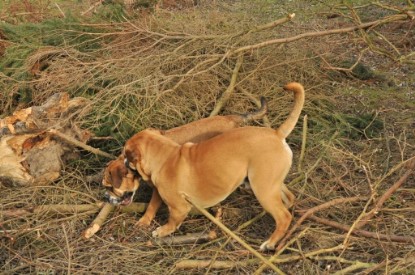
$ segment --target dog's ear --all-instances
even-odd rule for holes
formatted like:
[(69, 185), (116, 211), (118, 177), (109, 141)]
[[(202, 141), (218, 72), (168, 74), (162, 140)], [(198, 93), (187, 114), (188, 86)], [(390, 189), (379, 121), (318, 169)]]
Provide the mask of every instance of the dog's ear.
[(130, 146), (126, 145), (124, 148), (124, 156), (128, 161), (130, 163), (134, 165), (134, 166), (138, 164), (140, 160), (141, 156), (140, 152), (138, 148), (131, 148)]
[(160, 134), (164, 136), (166, 133), (166, 131), (164, 130), (159, 130)]
[(116, 168), (111, 170), (110, 173), (111, 180), (112, 184), (112, 186), (116, 188), (120, 188), (123, 178), (124, 174), (128, 173), (127, 172), (126, 168), (122, 165), (118, 165)]
[(152, 132), (157, 133), (161, 135), (165, 135), (166, 130), (165, 132), (165, 130), (161, 130), (156, 128), (150, 128), (152, 127), (145, 129), (148, 130)]

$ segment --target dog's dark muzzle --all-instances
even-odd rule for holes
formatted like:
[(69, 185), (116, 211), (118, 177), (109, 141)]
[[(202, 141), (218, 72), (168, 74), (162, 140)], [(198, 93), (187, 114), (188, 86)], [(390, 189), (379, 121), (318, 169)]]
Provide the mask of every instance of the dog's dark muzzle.
[(132, 202), (134, 194), (134, 192), (125, 192), (122, 197), (117, 197), (113, 196), (107, 192), (104, 195), (104, 199), (111, 204), (116, 205), (128, 205)]

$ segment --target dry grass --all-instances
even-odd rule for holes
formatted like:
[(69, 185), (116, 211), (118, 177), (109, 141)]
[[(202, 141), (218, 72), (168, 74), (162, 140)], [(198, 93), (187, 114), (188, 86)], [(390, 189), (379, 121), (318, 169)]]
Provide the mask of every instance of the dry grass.
[[(379, 26), (365, 32), (356, 31), (338, 35), (320, 36), (245, 51), (234, 92), (220, 114), (241, 113), (254, 109), (258, 96), (266, 96), (269, 106), (269, 117), (272, 127), (278, 127), (292, 107), (292, 95), (284, 94), (280, 87), (290, 81), (302, 82), (306, 88), (306, 104), (304, 111), (309, 120), (304, 159), (301, 170), (297, 170), (302, 138), (301, 122), (288, 140), (294, 152), (294, 164), (286, 182), (297, 197), (293, 211), (296, 222), (306, 210), (333, 200), (362, 197), (366, 199), (336, 204), (313, 215), (351, 227), (371, 210), (379, 199), (408, 169), (403, 163), (415, 155), (414, 97), (413, 54), (415, 45), (413, 21), (406, 20)], [(370, 7), (371, 13), (365, 13), (365, 8), (350, 10), (342, 8), (315, 7), (309, 12), (297, 15), (294, 21), (261, 31), (249, 31), (284, 15), (275, 13), (290, 7), (247, 1), (239, 1), (213, 6), (205, 4), (195, 8), (172, 12), (162, 11), (155, 15), (113, 24), (96, 24), (87, 32), (78, 25), (69, 35), (77, 42), (41, 48), (31, 52), (17, 72), (33, 72), (31, 77), (21, 81), (13, 74), (0, 78), (0, 86), (9, 92), (0, 105), (4, 109), (17, 107), (16, 97), (23, 86), (30, 91), (32, 105), (38, 105), (55, 92), (66, 91), (72, 95), (91, 98), (90, 113), (80, 123), (100, 136), (112, 136), (116, 141), (96, 141), (93, 145), (116, 155), (125, 140), (135, 132), (147, 127), (171, 128), (209, 115), (222, 93), (228, 86), (238, 55), (229, 54), (235, 49), (276, 38), (291, 37), (298, 34), (349, 26), (360, 19), (365, 22), (374, 21), (395, 12), (385, 7)], [(147, 247), (151, 233), (133, 227), (139, 215), (116, 212), (92, 240), (82, 239), (82, 232), (94, 218), (95, 212), (69, 214), (35, 214), (18, 217), (0, 216), (0, 268), (5, 273), (118, 273), (141, 274), (172, 273), (253, 273), (263, 265), (242, 246), (223, 235), (207, 244)], [(382, 240), (351, 234), (311, 219), (306, 219), (291, 236), (284, 251), (275, 261), (280, 269), (290, 274), (304, 273), (309, 274), (342, 272), (409, 273), (413, 270), (415, 253), (413, 243)], [(26, 187), (0, 187), (1, 210), (49, 204), (76, 204), (95, 203), (100, 200), (103, 191), (98, 184), (86, 182), (85, 177), (104, 167), (107, 161), (85, 153), (84, 158), (67, 166), (61, 179), (48, 186)], [(381, 234), (414, 237), (415, 179), (411, 174), (402, 186), (387, 199), (377, 214), (361, 229)], [(221, 204), (224, 211), (222, 222), (256, 249), (273, 230), (273, 219), (266, 215), (238, 231), (237, 227), (261, 214), (262, 208), (249, 191), (238, 190)], [(217, 270), (212, 267), (188, 270), (175, 270), (174, 265), (184, 259), (233, 262), (234, 266)], [(176, 235), (209, 230), (215, 227), (205, 217), (188, 217)], [(149, 190), (144, 188), (136, 200), (148, 200)], [(310, 7), (305, 2), (297, 1), (292, 6), (298, 8)], [(156, 223), (165, 223), (166, 215), (162, 214), (156, 217)], [(242, 209), (236, 216), (233, 209)], [(45, 36), (56, 36), (55, 31)]]

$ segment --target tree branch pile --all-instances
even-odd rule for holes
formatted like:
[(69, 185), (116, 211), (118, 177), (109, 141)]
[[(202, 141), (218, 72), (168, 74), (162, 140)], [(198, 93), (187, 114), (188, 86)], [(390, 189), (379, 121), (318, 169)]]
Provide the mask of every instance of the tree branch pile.
[[(318, 2), (318, 9), (307, 1), (219, 1), (205, 1), (209, 4), (181, 12), (161, 11), (144, 18), (125, 17), (118, 23), (80, 24), (75, 29), (60, 31), (64, 43), (44, 46), (32, 51), (16, 74), (1, 75), (0, 88), (8, 92), (0, 104), (5, 109), (16, 108), (17, 90), (21, 97), (30, 96), (32, 106), (1, 119), (0, 168), (1, 175), (0, 238), (0, 259), (7, 259), (1, 268), (11, 273), (131, 273), (151, 274), (155, 272), (182, 273), (264, 274), (271, 268), (277, 273), (411, 273), (414, 268), (413, 251), (414, 174), (415, 136), (413, 124), (413, 69), (415, 40), (414, 5), (410, 0), (395, 6), (376, 2), (355, 7)], [(293, 150), (294, 160), (286, 184), (296, 195), (291, 228), (275, 254), (256, 254), (258, 247), (272, 232), (274, 224), (249, 190), (239, 189), (222, 203), (223, 213), (220, 223), (207, 214), (220, 228), (199, 214), (189, 216), (173, 236), (160, 240), (153, 239), (150, 232), (167, 220), (166, 211), (160, 211), (148, 230), (134, 227), (150, 196), (142, 184), (131, 207), (113, 207), (99, 201), (104, 190), (95, 183), (100, 181), (99, 175), (90, 181), (87, 176), (103, 168), (112, 156), (86, 144), (91, 132), (100, 137), (113, 137), (111, 141), (100, 139), (109, 151), (118, 152), (127, 138), (145, 127), (168, 129), (214, 114), (244, 113), (259, 105), (257, 98), (265, 96), (269, 105), (268, 121), (259, 124), (276, 128), (292, 108), (292, 96), (280, 92), (279, 87), (289, 81), (301, 81), (307, 89), (302, 135), (300, 122), (287, 140)], [(72, 155), (75, 146), (107, 159), (85, 157), (62, 167)], [(106, 1), (92, 9), (84, 19), (112, 5)], [(55, 38), (56, 33), (50, 32), (39, 38)], [(20, 81), (19, 74), (29, 74), (29, 80)], [(53, 180), (54, 184), (35, 186)]]

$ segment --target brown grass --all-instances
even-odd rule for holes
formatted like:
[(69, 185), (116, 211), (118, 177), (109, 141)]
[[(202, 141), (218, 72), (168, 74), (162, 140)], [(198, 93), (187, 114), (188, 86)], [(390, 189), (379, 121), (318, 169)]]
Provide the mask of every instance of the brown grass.
[[(351, 227), (374, 208), (379, 199), (409, 168), (402, 163), (415, 156), (415, 141), (413, 76), (409, 73), (413, 68), (414, 32), (413, 21), (400, 20), (368, 29), (336, 35), (314, 37), (245, 51), (234, 89), (221, 114), (242, 113), (256, 108), (254, 99), (264, 96), (268, 99), (270, 125), (277, 128), (292, 107), (292, 95), (282, 93), (282, 85), (290, 81), (302, 82), (306, 88), (306, 104), (303, 113), (308, 115), (308, 129), (302, 170), (297, 170), (302, 140), (301, 122), (288, 140), (294, 152), (294, 164), (287, 180), (288, 187), (296, 194), (293, 226), (307, 210), (317, 207), (314, 216)], [(320, 30), (339, 29), (353, 25), (360, 20), (368, 23), (396, 13), (388, 7), (373, 6), (350, 10), (338, 6), (331, 11), (326, 7), (315, 8), (312, 13), (297, 14), (293, 21), (261, 31), (250, 31), (277, 18), (269, 12), (282, 7), (251, 2), (237, 1), (197, 7), (180, 11), (160, 11), (154, 15), (115, 24), (95, 24), (97, 32), (81, 43), (100, 46), (86, 51), (84, 47), (65, 46), (37, 50), (26, 61), (26, 69), (30, 70), (37, 61), (44, 65), (29, 82), (20, 85), (29, 85), (34, 105), (38, 105), (55, 92), (64, 91), (91, 99), (90, 113), (82, 118), (82, 125), (100, 135), (112, 135), (117, 141), (110, 143), (96, 141), (93, 145), (116, 155), (125, 140), (135, 132), (147, 127), (169, 128), (209, 116), (221, 95), (228, 87), (238, 56), (225, 55), (231, 50), (265, 41)], [(53, 204), (92, 204), (100, 201), (103, 191), (99, 184), (87, 183), (85, 176), (105, 167), (107, 161), (85, 153), (84, 158), (67, 166), (61, 179), (48, 186), (26, 187), (0, 187), (0, 269), (5, 273), (127, 273), (131, 274), (190, 273), (252, 274), (263, 264), (248, 251), (224, 234), (206, 244), (146, 246), (152, 232), (133, 227), (140, 215), (120, 212), (114, 213), (95, 236), (88, 240), (83, 239), (82, 233), (94, 218), (97, 211), (68, 214), (31, 214), (13, 218), (1, 216), (2, 210)], [(414, 243), (383, 240), (349, 233), (307, 217), (293, 232), (282, 252), (272, 259), (279, 269), (290, 274), (304, 273), (309, 274), (343, 272), (410, 273), (414, 268)], [(414, 237), (415, 183), (413, 172), (399, 189), (395, 190), (364, 226), (359, 229), (378, 234)], [(273, 219), (267, 215), (255, 219), (263, 210), (248, 190), (238, 190), (221, 204), (224, 211), (222, 222), (256, 250), (273, 230)], [(215, 226), (204, 217), (188, 217), (176, 235), (209, 231)], [(217, 270), (215, 265), (176, 270), (174, 265), (183, 260), (212, 260), (220, 262)], [(144, 188), (135, 200), (148, 201), (149, 190)], [(159, 214), (153, 227), (166, 221), (166, 214)], [(297, 1), (293, 8), (307, 8), (309, 4)], [(238, 231), (238, 226), (252, 219), (256, 220)], [(327, 207), (326, 201), (343, 202)], [(356, 72), (357, 62), (364, 67)], [(273, 253), (263, 254), (269, 259)], [(351, 201), (353, 197), (366, 198)]]

